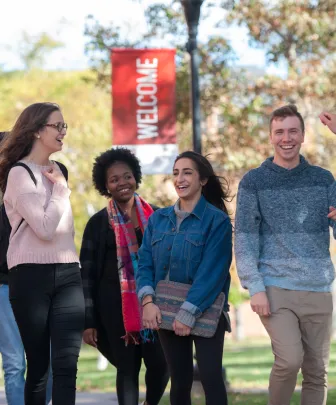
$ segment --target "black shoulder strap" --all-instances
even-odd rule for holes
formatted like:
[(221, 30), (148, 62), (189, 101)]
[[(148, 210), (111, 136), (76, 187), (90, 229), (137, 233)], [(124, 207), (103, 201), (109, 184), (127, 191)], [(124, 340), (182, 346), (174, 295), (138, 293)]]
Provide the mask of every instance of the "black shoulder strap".
[(35, 185), (35, 186), (37, 185), (37, 181), (32, 171), (29, 167), (29, 166), (25, 164), (22, 162), (18, 162), (16, 163), (11, 167), (15, 167), (20, 166), (25, 168), (28, 172), (31, 178)]
[[(11, 167), (15, 167), (20, 166), (26, 169), (35, 185), (35, 186), (37, 185), (37, 181), (32, 171), (29, 167), (29, 166), (25, 164), (22, 162), (17, 162)], [(24, 218), (22, 218), (15, 232), (16, 233), (20, 227), (24, 220)]]
[(67, 182), (68, 180), (68, 171), (65, 165), (57, 161), (55, 161), (59, 167), (62, 173), (66, 180)]

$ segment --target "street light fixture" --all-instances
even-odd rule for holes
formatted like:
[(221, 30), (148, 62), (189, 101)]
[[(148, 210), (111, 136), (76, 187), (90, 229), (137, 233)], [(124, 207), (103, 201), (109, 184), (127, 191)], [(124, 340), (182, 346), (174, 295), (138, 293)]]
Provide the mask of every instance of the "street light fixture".
[(200, 9), (204, 0), (180, 0), (184, 9), (185, 16), (188, 28), (188, 34), (189, 36), (187, 46), (187, 50), (190, 55), (191, 81), (191, 95), (192, 117), (193, 141), (193, 148), (195, 152), (202, 153), (201, 136), (201, 118), (200, 101), (199, 78), (199, 58), (197, 46), (197, 41), (198, 27), (200, 15)]

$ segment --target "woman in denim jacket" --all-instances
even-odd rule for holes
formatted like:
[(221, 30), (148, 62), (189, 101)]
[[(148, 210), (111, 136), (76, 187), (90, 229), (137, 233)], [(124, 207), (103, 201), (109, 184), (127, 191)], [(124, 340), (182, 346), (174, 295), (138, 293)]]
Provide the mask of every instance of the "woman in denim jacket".
[(187, 299), (182, 305), (173, 324), (174, 331), (160, 330), (159, 335), (165, 354), (171, 376), (171, 386), (170, 397), (172, 405), (191, 405), (191, 390), (193, 378), (193, 343), (195, 344), (197, 360), (207, 405), (227, 405), (227, 395), (222, 375), (222, 360), (224, 336), (227, 325), (224, 315), (220, 320), (215, 335), (211, 338), (191, 336), (191, 332), (197, 318), (212, 305), (222, 290), (226, 297), (224, 311), (228, 310), (227, 300), (230, 283), (229, 270), (232, 258), (232, 227), (224, 202), (227, 194), (208, 160), (200, 154), (189, 151), (181, 154), (176, 159), (173, 170), (174, 184), (179, 199), (174, 206), (158, 210), (150, 217), (139, 254), (139, 267), (136, 279), (138, 295), (143, 307), (143, 323), (146, 328), (159, 329), (161, 320), (160, 310), (155, 304), (155, 289), (158, 282), (169, 277), (170, 281), (191, 284)]

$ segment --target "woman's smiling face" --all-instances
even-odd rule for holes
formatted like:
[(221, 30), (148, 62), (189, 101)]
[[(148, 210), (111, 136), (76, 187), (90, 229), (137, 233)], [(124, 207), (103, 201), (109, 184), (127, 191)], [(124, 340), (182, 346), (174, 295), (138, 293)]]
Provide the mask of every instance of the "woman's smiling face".
[(174, 185), (176, 191), (180, 199), (185, 200), (196, 200), (200, 198), (202, 191), (202, 184), (199, 173), (197, 169), (196, 164), (191, 159), (187, 158), (182, 158), (176, 161), (173, 169)]
[(133, 173), (131, 168), (125, 163), (121, 162), (116, 162), (110, 166), (107, 170), (106, 175), (106, 187), (109, 192), (111, 196), (115, 201), (123, 203), (127, 202), (131, 199), (135, 192), (137, 187), (136, 181)]

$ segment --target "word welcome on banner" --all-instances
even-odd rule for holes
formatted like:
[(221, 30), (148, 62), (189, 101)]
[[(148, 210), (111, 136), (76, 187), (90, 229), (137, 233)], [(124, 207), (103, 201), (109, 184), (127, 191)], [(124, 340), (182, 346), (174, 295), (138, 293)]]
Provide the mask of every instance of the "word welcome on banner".
[(171, 173), (174, 160), (178, 152), (176, 141), (175, 74), (175, 49), (136, 49), (116, 48), (111, 51), (112, 73), (112, 111), (113, 133), (113, 144), (127, 147), (134, 151), (140, 160), (144, 174), (160, 174)]

